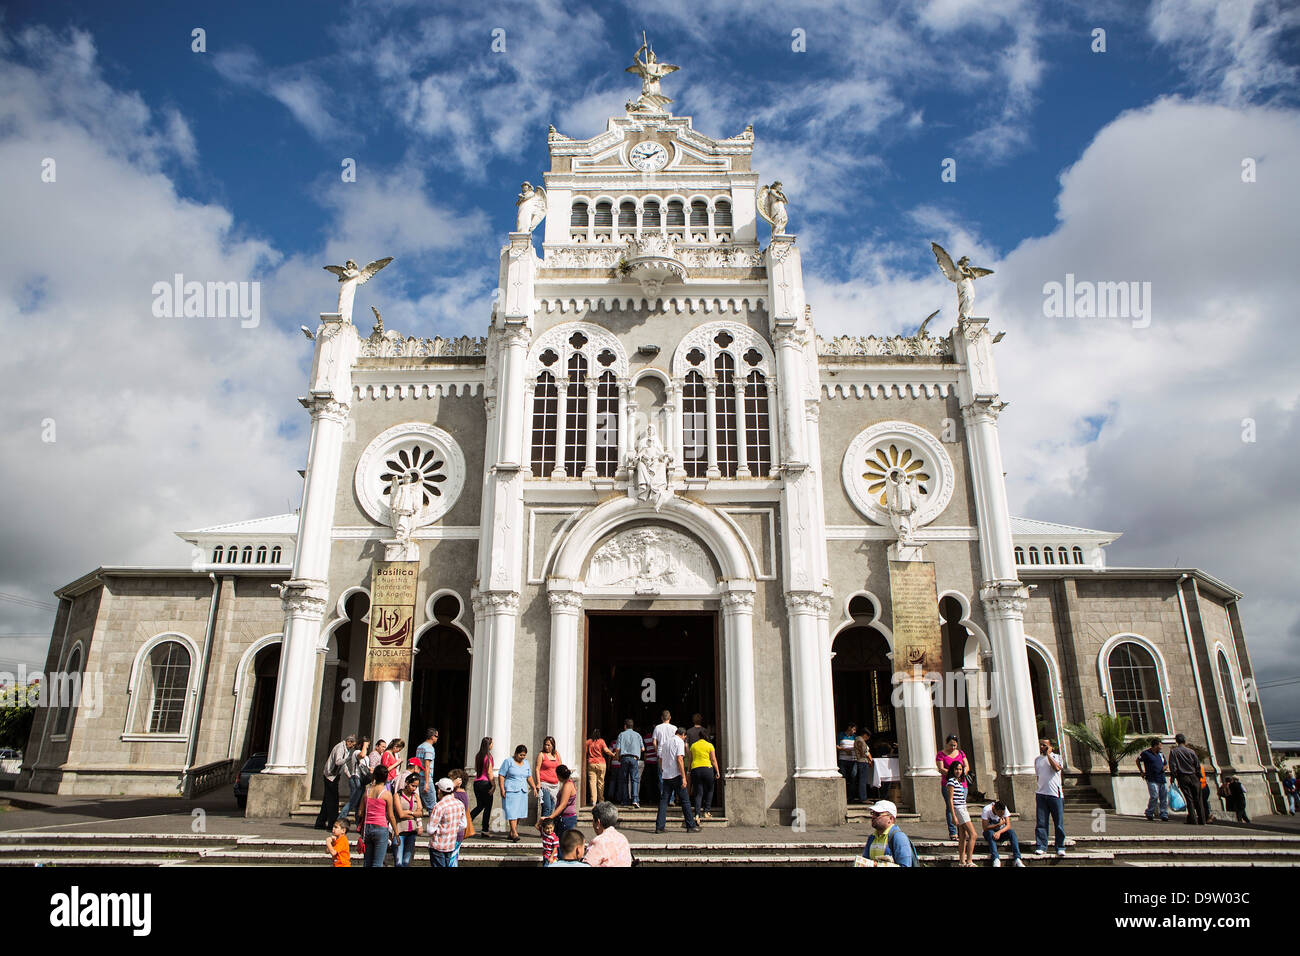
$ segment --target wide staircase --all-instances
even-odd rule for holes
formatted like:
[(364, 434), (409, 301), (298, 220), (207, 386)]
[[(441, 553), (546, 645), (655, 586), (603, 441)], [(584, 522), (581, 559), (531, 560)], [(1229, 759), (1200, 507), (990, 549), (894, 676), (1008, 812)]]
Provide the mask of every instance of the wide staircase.
[[(0, 867), (51, 866), (153, 866), (240, 865), (328, 866), (323, 837), (293, 838), (196, 834), (145, 834), (0, 831)], [(1294, 866), (1300, 863), (1300, 835), (1233, 829), (1219, 833), (1120, 835), (1089, 835), (1070, 839), (1066, 858), (1025, 856), (1028, 867), (1088, 866), (1180, 867), (1185, 866)], [(660, 838), (632, 844), (638, 863), (653, 866), (688, 865), (781, 867), (788, 866), (849, 866), (862, 850), (861, 840), (761, 840), (762, 829), (752, 831), (756, 837), (734, 842), (709, 838), (707, 827), (704, 834), (679, 843)], [(522, 827), (523, 840), (515, 845), (494, 834), (491, 839), (471, 838), (461, 850), (462, 866), (539, 866), (541, 845), (535, 834)], [(956, 850), (953, 841), (917, 839), (913, 842), (922, 863), (929, 866), (955, 866)], [(415, 856), (415, 866), (427, 866), (427, 854), (421, 845)], [(980, 851), (976, 862), (985, 863), (988, 856)], [(670, 831), (680, 841), (680, 824)], [(354, 854), (353, 866), (361, 864)]]

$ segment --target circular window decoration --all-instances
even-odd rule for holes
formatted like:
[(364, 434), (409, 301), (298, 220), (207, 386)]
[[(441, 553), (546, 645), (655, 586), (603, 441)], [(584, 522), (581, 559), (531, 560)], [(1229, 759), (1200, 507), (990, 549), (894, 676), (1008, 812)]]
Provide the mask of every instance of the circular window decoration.
[(370, 442), (358, 462), (355, 474), (355, 493), (364, 511), (379, 524), (392, 524), (387, 502), (394, 482), (407, 482), (415, 485), (420, 508), (413, 523), (416, 528), (432, 523), (447, 513), (458, 498), (464, 483), (465, 463), (462, 451), (449, 433), (433, 425), (422, 423), (406, 423), (389, 428)]
[(887, 421), (870, 426), (855, 437), (846, 451), (842, 468), (842, 481), (848, 495), (857, 510), (878, 524), (890, 526), (886, 497), (887, 483), (891, 475), (910, 478), (917, 500), (917, 509), (914, 519), (915, 526), (925, 525), (939, 516), (950, 502), (954, 491), (954, 467), (942, 444), (927, 430), (911, 423), (900, 421)]

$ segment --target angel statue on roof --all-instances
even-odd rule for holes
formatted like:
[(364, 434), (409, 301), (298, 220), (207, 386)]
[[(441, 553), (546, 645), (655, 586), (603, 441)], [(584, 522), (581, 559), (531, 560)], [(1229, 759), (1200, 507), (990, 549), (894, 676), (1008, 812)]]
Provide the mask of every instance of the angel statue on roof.
[(529, 182), (525, 181), (521, 185), (516, 201), (517, 213), (516, 233), (530, 233), (542, 222), (546, 215), (546, 191), (542, 186), (535, 187)]
[[(653, 50), (649, 47), (643, 30), (643, 42), (634, 56), (634, 64), (625, 70), (640, 76), (642, 81), (642, 90), (638, 99), (627, 105), (629, 110), (647, 110), (661, 113), (672, 100), (661, 94), (660, 80), (669, 73), (679, 70), (678, 66), (659, 62)], [(640, 58), (644, 52), (645, 59)]]
[(386, 257), (369, 263), (364, 269), (358, 267), (355, 261), (348, 259), (344, 266), (328, 265), (323, 269), (337, 275), (339, 284), (339, 293), (337, 313), (343, 316), (343, 323), (351, 322), (356, 287), (365, 283), (377, 273), (393, 261), (393, 257)]
[(772, 236), (781, 236), (786, 235), (786, 226), (788, 222), (788, 201), (780, 181), (774, 181), (771, 185), (759, 188), (756, 198), (757, 213), (771, 226)]
[(956, 284), (959, 299), (958, 322), (969, 319), (972, 315), (974, 288), (974, 279), (993, 274), (993, 270), (970, 266), (968, 256), (963, 256), (954, 264), (948, 253), (936, 243), (932, 242), (931, 246), (941, 270), (947, 279)]

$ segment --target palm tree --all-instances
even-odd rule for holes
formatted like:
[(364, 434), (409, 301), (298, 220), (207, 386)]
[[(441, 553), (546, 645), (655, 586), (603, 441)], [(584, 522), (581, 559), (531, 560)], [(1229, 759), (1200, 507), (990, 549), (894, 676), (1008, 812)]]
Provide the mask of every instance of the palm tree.
[(1129, 738), (1128, 730), (1130, 721), (1128, 716), (1100, 713), (1096, 715), (1098, 722), (1098, 733), (1094, 733), (1085, 723), (1066, 725), (1063, 729), (1066, 734), (1092, 752), (1102, 755), (1106, 759), (1111, 777), (1118, 775), (1120, 761), (1136, 754), (1148, 746), (1150, 738), (1144, 737)]

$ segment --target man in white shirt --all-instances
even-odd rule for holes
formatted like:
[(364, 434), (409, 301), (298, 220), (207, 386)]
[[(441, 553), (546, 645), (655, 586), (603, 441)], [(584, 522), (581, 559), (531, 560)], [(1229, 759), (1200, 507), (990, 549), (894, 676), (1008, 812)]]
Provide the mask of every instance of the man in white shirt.
[(1054, 826), (1056, 856), (1065, 857), (1065, 835), (1063, 823), (1063, 798), (1062, 781), (1063, 759), (1055, 753), (1049, 740), (1040, 739), (1040, 754), (1035, 761), (1035, 769), (1037, 777), (1036, 802), (1035, 857), (1046, 854), (1048, 834), (1047, 823), (1050, 814)]
[(332, 830), (334, 823), (339, 818), (339, 775), (345, 770), (348, 757), (356, 743), (355, 735), (348, 735), (345, 739), (336, 744), (328, 756), (324, 768), (324, 792), (320, 809), (315, 825), (317, 829)]
[(667, 768), (662, 756), (664, 747), (668, 745), (669, 741), (675, 737), (677, 729), (671, 722), (671, 713), (666, 709), (661, 712), (661, 723), (653, 729), (653, 738), (659, 762), (661, 785), (665, 775), (663, 771)]
[(686, 730), (681, 728), (659, 749), (662, 777), (659, 806), (655, 833), (662, 833), (666, 831), (666, 819), (668, 803), (670, 794), (675, 795), (682, 808), (684, 816), (684, 825), (688, 832), (699, 832), (700, 828), (694, 817), (684, 784), (685, 774), (685, 746)]
[(981, 814), (981, 824), (991, 855), (991, 865), (996, 868), (1001, 866), (998, 847), (998, 843), (1005, 840), (1009, 845), (1013, 853), (1013, 866), (1024, 867), (1017, 835), (1010, 825), (1010, 818), (1003, 801), (996, 801), (985, 806)]

